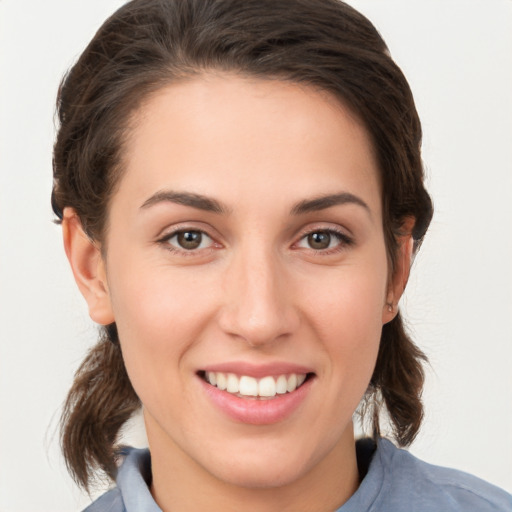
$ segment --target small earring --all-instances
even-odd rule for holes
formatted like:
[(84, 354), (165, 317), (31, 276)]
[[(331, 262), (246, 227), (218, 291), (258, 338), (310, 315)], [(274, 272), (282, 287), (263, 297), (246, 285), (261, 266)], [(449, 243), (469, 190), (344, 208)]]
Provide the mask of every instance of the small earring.
[(393, 305), (392, 303), (388, 303), (388, 312), (393, 312)]

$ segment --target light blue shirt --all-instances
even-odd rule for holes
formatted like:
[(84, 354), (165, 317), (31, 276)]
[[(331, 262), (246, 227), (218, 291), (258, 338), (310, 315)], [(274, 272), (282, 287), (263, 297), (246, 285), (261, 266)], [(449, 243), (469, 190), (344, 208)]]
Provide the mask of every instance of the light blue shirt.
[[(396, 448), (389, 440), (381, 439), (378, 443), (367, 473), (357, 491), (337, 512), (512, 512), (512, 495), (478, 478), (456, 470), (430, 465), (418, 459), (405, 450)], [(162, 512), (152, 497), (147, 484), (151, 479), (151, 463), (149, 450), (128, 449), (126, 457), (119, 470), (116, 482), (117, 486), (103, 495), (83, 512)]]

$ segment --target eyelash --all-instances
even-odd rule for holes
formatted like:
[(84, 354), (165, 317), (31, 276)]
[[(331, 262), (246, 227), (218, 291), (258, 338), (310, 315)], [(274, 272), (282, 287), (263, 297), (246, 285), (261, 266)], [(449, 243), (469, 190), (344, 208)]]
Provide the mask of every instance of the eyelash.
[(293, 245), (296, 245), (309, 236), (315, 233), (325, 233), (335, 237), (339, 243), (335, 247), (324, 249), (315, 249), (310, 247), (309, 250), (314, 252), (315, 255), (328, 256), (338, 253), (345, 250), (354, 244), (354, 240), (344, 232), (334, 228), (331, 227), (327, 228), (316, 228), (308, 230), (302, 233), (301, 234), (298, 241)]
[[(220, 246), (220, 244), (216, 244), (212, 237), (210, 236), (204, 231), (200, 229), (190, 228), (181, 228), (173, 231), (167, 234), (161, 238), (156, 241), (164, 247), (164, 248), (172, 253), (187, 257), (193, 256), (197, 256), (200, 250), (203, 256), (205, 251), (212, 251), (215, 247), (215, 245)], [(213, 242), (210, 246), (205, 248), (191, 249), (179, 248), (171, 244), (170, 240), (183, 233), (199, 233), (203, 237), (207, 237)]]
[[(188, 228), (180, 228), (167, 234), (156, 241), (160, 244), (167, 250), (173, 253), (186, 257), (198, 255), (200, 250), (204, 256), (204, 251), (211, 251), (215, 249), (215, 245), (220, 246), (216, 241), (204, 231), (200, 229)], [(338, 243), (335, 247), (324, 249), (315, 249), (311, 247), (307, 249), (313, 251), (315, 255), (328, 256), (332, 254), (338, 253), (346, 249), (354, 244), (354, 240), (345, 233), (340, 230), (331, 227), (327, 228), (317, 228), (305, 231), (301, 234), (297, 242), (294, 243), (294, 247), (313, 233), (324, 233), (333, 236), (337, 239)], [(205, 248), (189, 249), (175, 247), (169, 241), (178, 235), (186, 232), (193, 233), (198, 233), (202, 236), (208, 237), (212, 242), (210, 246)]]

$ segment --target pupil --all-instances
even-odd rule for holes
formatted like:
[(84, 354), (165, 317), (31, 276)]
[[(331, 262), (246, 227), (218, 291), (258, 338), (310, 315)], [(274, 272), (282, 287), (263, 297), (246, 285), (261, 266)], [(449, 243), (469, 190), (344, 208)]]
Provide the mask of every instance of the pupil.
[(308, 235), (308, 242), (311, 247), (315, 249), (325, 249), (329, 247), (331, 239), (331, 235), (326, 232), (315, 232)]
[(178, 241), (179, 245), (185, 249), (189, 250), (194, 249), (200, 246), (202, 239), (202, 233), (195, 231), (186, 231), (178, 234)]

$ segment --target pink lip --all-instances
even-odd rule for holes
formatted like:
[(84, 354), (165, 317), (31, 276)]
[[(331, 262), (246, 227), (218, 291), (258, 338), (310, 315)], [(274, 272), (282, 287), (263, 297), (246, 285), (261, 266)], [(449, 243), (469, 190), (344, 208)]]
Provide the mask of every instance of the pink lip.
[[(268, 425), (277, 423), (286, 419), (304, 402), (311, 388), (314, 378), (306, 380), (299, 388), (292, 392), (276, 396), (269, 399), (247, 398), (243, 398), (221, 390), (205, 381), (202, 377), (198, 376), (198, 378), (206, 395), (216, 408), (235, 421), (252, 425)], [(308, 373), (306, 372), (288, 372), (281, 369), (276, 373), (280, 375), (288, 373)], [(264, 375), (272, 375), (274, 372), (267, 373)], [(244, 376), (248, 373), (242, 373)], [(236, 375), (238, 372), (233, 371)]]
[(239, 361), (241, 362), (229, 362), (212, 365), (201, 368), (202, 371), (209, 372), (213, 372), (232, 373), (239, 376), (244, 375), (250, 376), (256, 378), (262, 378), (266, 376), (274, 376), (285, 375), (294, 373), (301, 374), (313, 373), (313, 369), (303, 366), (282, 362), (268, 363), (264, 365), (257, 365), (250, 363)]

